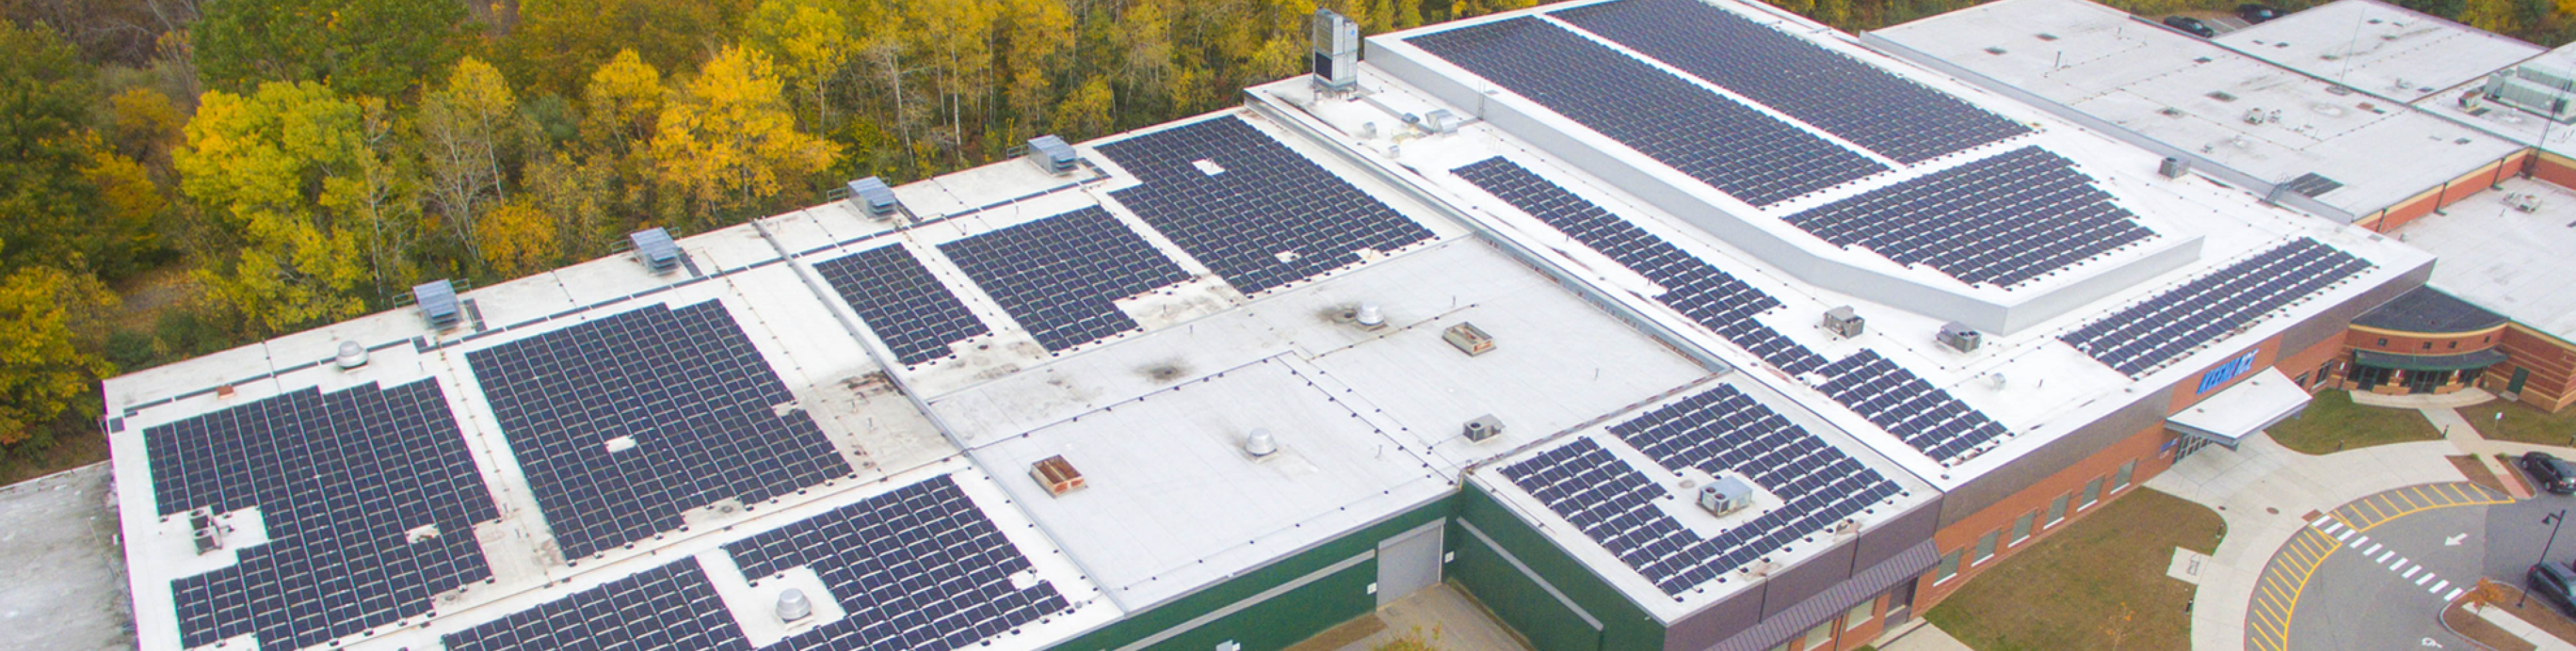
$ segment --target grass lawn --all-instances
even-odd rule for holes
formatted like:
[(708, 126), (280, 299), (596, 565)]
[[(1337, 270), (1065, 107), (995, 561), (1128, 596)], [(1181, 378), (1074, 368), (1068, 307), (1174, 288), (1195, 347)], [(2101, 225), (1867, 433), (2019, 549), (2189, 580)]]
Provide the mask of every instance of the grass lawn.
[(2442, 439), (2442, 433), (2415, 410), (2366, 406), (2353, 403), (2348, 393), (2339, 389), (2318, 392), (2300, 415), (2272, 426), (2267, 431), (2275, 441), (2292, 450), (2311, 455), (2322, 455), (2348, 449), (2395, 443)]
[(2215, 511), (2154, 490), (2135, 490), (1983, 573), (1927, 613), (1925, 618), (1978, 651), (2050, 651), (2076, 649), (2107, 651), (2189, 651), (2189, 604), (2194, 586), (2166, 576), (2176, 546), (2210, 553), (2224, 533), (2224, 523)]
[(2576, 440), (2576, 407), (2553, 414), (2545, 412), (2521, 403), (2496, 400), (2458, 409), (2458, 413), (2480, 432), (2484, 438), (2554, 446), (2571, 446), (2571, 440)]

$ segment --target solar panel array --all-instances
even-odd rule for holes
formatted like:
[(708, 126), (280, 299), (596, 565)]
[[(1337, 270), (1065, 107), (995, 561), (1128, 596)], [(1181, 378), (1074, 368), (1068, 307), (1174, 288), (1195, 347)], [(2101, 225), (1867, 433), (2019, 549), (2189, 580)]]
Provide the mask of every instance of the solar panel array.
[(2063, 341), (2122, 373), (2137, 377), (2189, 353), (2193, 349), (2253, 325), (2281, 308), (2374, 267), (2367, 261), (2304, 236), (2172, 289), (2058, 337)]
[(1888, 169), (1880, 163), (1636, 59), (1537, 18), (1523, 17), (1414, 36), (1408, 42), (1752, 205), (1762, 206), (1845, 183)]
[[(1251, 295), (1360, 263), (1360, 250), (1390, 252), (1431, 239), (1432, 233), (1356, 187), (1236, 117), (1225, 117), (1152, 133), (1100, 146), (1099, 151), (1139, 178), (1143, 185), (1113, 192), (1112, 196), (1240, 291)], [(1195, 165), (1202, 160), (1223, 171), (1212, 175)]]
[(1871, 352), (1833, 363), (1754, 318), (1783, 303), (1592, 202), (1504, 158), (1495, 156), (1452, 172), (1668, 290), (1656, 299), (1772, 365), (1796, 376), (1814, 372), (1825, 376), (1825, 393), (1936, 460), (1947, 461), (2008, 432), (2004, 426), (1912, 373)]
[(2028, 128), (1954, 97), (1698, 0), (1624, 0), (1557, 11), (1554, 16), (1897, 161), (1910, 164), (2027, 133)]
[(932, 276), (925, 266), (900, 245), (888, 245), (814, 265), (816, 270), (888, 346), (903, 364), (916, 365), (953, 355), (950, 345), (990, 331), (958, 298)]
[(1842, 450), (1823, 441), (1733, 386), (1720, 385), (1608, 428), (1623, 441), (1670, 469), (1695, 468), (1714, 475), (1732, 470), (1783, 500), (1786, 504), (1716, 536), (1676, 549), (1643, 570), (1652, 578), (1663, 576), (1679, 579), (1669, 585), (1661, 578), (1655, 578), (1668, 594), (1701, 583), (1843, 521), (1900, 492), (1899, 486)]
[(1786, 221), (1835, 245), (1870, 249), (1900, 264), (1928, 265), (1964, 282), (2013, 286), (2154, 236), (2066, 159), (2038, 147), (2026, 147), (1947, 170), (1897, 183), (1792, 215)]
[(1933, 459), (1950, 460), (1974, 450), (1977, 446), (2009, 433), (2001, 424), (1872, 350), (1866, 350), (1833, 363), (1821, 372), (1829, 379), (1820, 388), (1829, 396)]
[[(193, 648), (252, 633), (262, 648), (284, 649), (314, 646), (430, 611), (433, 596), (492, 576), (471, 528), (499, 517), (437, 382), (424, 380), (387, 388), (364, 386), (326, 394), (314, 389), (295, 391), (151, 428), (143, 432), (159, 514), (166, 517), (203, 509), (218, 515), (257, 507), (269, 542), (236, 549), (237, 564), (172, 581), (182, 645)], [(432, 526), (437, 535), (413, 543), (411, 531)]]
[[(466, 355), (566, 559), (579, 559), (680, 527), (682, 512), (730, 498), (751, 505), (852, 471), (806, 411), (776, 409), (795, 400), (719, 302), (710, 301), (676, 309), (653, 305)], [(612, 439), (631, 440), (632, 448), (610, 451)]]
[(1737, 472), (1784, 502), (1709, 538), (1693, 532), (1653, 502), (1672, 495), (1592, 438), (1583, 438), (1502, 468), (1502, 474), (1565, 518), (1667, 594), (1674, 596), (1832, 527), (1901, 492), (1894, 482), (1731, 386), (1722, 386), (1652, 410), (1608, 429), (1622, 441), (1654, 458), (1664, 469), (1694, 468), (1714, 474)]
[(847, 614), (843, 619), (788, 639), (788, 648), (846, 651), (951, 651), (1071, 608), (1050, 582), (1040, 580), (1025, 588), (1014, 587), (1010, 577), (1034, 567), (948, 476), (940, 476), (725, 546), (747, 576), (755, 581), (795, 567), (811, 567)]
[(1657, 299), (1737, 345), (1794, 375), (1822, 368), (1826, 361), (1753, 317), (1782, 305), (1780, 301), (1630, 222), (1507, 159), (1496, 157), (1455, 169), (1454, 173), (1668, 290)]
[(1141, 328), (1117, 308), (1114, 301), (1187, 280), (1190, 275), (1106, 211), (1095, 206), (997, 230), (940, 245), (941, 251), (948, 256), (1049, 351), (1061, 351)]
[(582, 592), (442, 637), (446, 651), (496, 651), (522, 649), (673, 651), (747, 651), (752, 648), (696, 561), (686, 559), (637, 573)]

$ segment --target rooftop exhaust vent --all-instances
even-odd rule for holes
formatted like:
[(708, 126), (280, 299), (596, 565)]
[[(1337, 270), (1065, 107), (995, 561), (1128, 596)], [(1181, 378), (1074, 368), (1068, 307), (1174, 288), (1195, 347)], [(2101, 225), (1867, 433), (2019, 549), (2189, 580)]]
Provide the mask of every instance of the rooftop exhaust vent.
[(777, 605), (777, 614), (782, 622), (797, 622), (813, 615), (812, 603), (800, 589), (790, 588), (781, 592)]
[(436, 330), (443, 331), (451, 329), (463, 321), (460, 304), (451, 281), (443, 279), (417, 285), (413, 289), (414, 303), (427, 323)]
[(1254, 428), (1247, 434), (1243, 447), (1245, 453), (1255, 458), (1264, 458), (1278, 452), (1275, 436), (1267, 428)]
[(2166, 157), (2161, 161), (2158, 171), (2159, 175), (2168, 179), (2179, 179), (2189, 174), (2192, 165), (2189, 160), (2177, 157)]
[(368, 362), (368, 352), (365, 346), (355, 341), (341, 341), (337, 347), (335, 358), (336, 365), (342, 370), (351, 370), (365, 366)]
[(639, 260), (655, 275), (668, 274), (680, 267), (681, 256), (679, 248), (665, 229), (657, 227), (630, 234), (630, 241)]
[(1840, 306), (1826, 311), (1820, 324), (1826, 331), (1842, 338), (1850, 338), (1859, 336), (1865, 332), (1865, 320), (1857, 314), (1852, 306)]
[(1499, 437), (1504, 429), (1503, 424), (1495, 416), (1488, 414), (1476, 418), (1467, 422), (1463, 428), (1463, 435), (1472, 442), (1483, 442)]
[(1444, 330), (1443, 339), (1469, 356), (1481, 355), (1496, 348), (1496, 341), (1489, 335), (1470, 323), (1461, 323)]
[(1066, 493), (1083, 488), (1086, 484), (1085, 477), (1060, 455), (1055, 455), (1034, 463), (1030, 471), (1031, 477), (1053, 496), (1060, 496)]
[(1027, 141), (1028, 159), (1042, 169), (1053, 175), (1062, 176), (1071, 174), (1078, 166), (1079, 157), (1072, 147), (1058, 136), (1049, 134), (1037, 137)]
[(1962, 323), (1953, 321), (1943, 325), (1938, 334), (1938, 342), (1961, 353), (1973, 352), (1980, 346), (1982, 337), (1979, 332)]
[(866, 211), (870, 216), (885, 217), (894, 214), (898, 206), (897, 198), (888, 185), (878, 177), (870, 177), (851, 181), (847, 184), (851, 200)]

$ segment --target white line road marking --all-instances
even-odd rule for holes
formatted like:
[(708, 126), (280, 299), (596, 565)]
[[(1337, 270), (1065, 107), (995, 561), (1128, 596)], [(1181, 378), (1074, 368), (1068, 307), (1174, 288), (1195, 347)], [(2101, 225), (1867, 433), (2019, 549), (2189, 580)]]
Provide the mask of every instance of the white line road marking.
[(2422, 571), (2422, 566), (2418, 565), (2408, 569), (2402, 574), (2401, 578), (2414, 578), (2418, 572)]
[(2369, 549), (2362, 551), (2365, 555), (2379, 552), (2382, 548), (2382, 545), (2374, 543)]
[(2410, 561), (2405, 558), (2398, 558), (2393, 564), (2389, 566), (2390, 571), (2397, 571), (2406, 567)]
[(2374, 562), (2383, 565), (2387, 565), (2389, 561), (2394, 555), (2394, 549), (2389, 549), (2381, 554)]
[(2338, 535), (2338, 540), (2341, 541), (2348, 540), (2352, 538), (2355, 532), (2352, 530), (2346, 530), (2339, 534)]
[(2441, 590), (2449, 586), (2449, 582), (2445, 580), (2434, 586), (2427, 592), (2437, 594), (2441, 592)]
[(2415, 580), (2415, 585), (2422, 586), (2436, 577), (2434, 573), (2427, 572)]
[(2464, 591), (2460, 589), (2453, 589), (2445, 598), (2446, 601), (2456, 601)]
[(2341, 528), (2340, 522), (2335, 522), (2330, 518), (2321, 518), (2316, 525), (2321, 532), (2331, 535)]

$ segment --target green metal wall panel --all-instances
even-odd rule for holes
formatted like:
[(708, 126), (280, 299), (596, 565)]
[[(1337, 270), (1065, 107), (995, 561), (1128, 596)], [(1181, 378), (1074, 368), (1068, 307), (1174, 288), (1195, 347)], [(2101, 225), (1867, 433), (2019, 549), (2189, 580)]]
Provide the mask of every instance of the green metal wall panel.
[[(1057, 651), (1109, 651), (1166, 633), (1204, 616), (1230, 607), (1359, 555), (1374, 553), (1377, 543), (1416, 527), (1454, 515), (1458, 499), (1454, 493), (1403, 514), (1230, 580), (1124, 619), (1052, 647)], [(1276, 651), (1375, 609), (1375, 596), (1367, 591), (1376, 578), (1376, 562), (1370, 558), (1325, 577), (1151, 644), (1148, 651), (1212, 651), (1219, 642), (1233, 640), (1246, 651)], [(1446, 543), (1454, 549), (1458, 542), (1453, 538)]]
[(1459, 551), (1456, 561), (1447, 568), (1451, 575), (1541, 651), (1662, 651), (1664, 639), (1663, 627), (1627, 597), (1563, 551), (1508, 508), (1470, 482), (1459, 498), (1459, 520), (1473, 525), (1603, 625), (1595, 641), (1588, 641), (1590, 625), (1545, 591), (1470, 534), (1454, 526), (1449, 546)]

